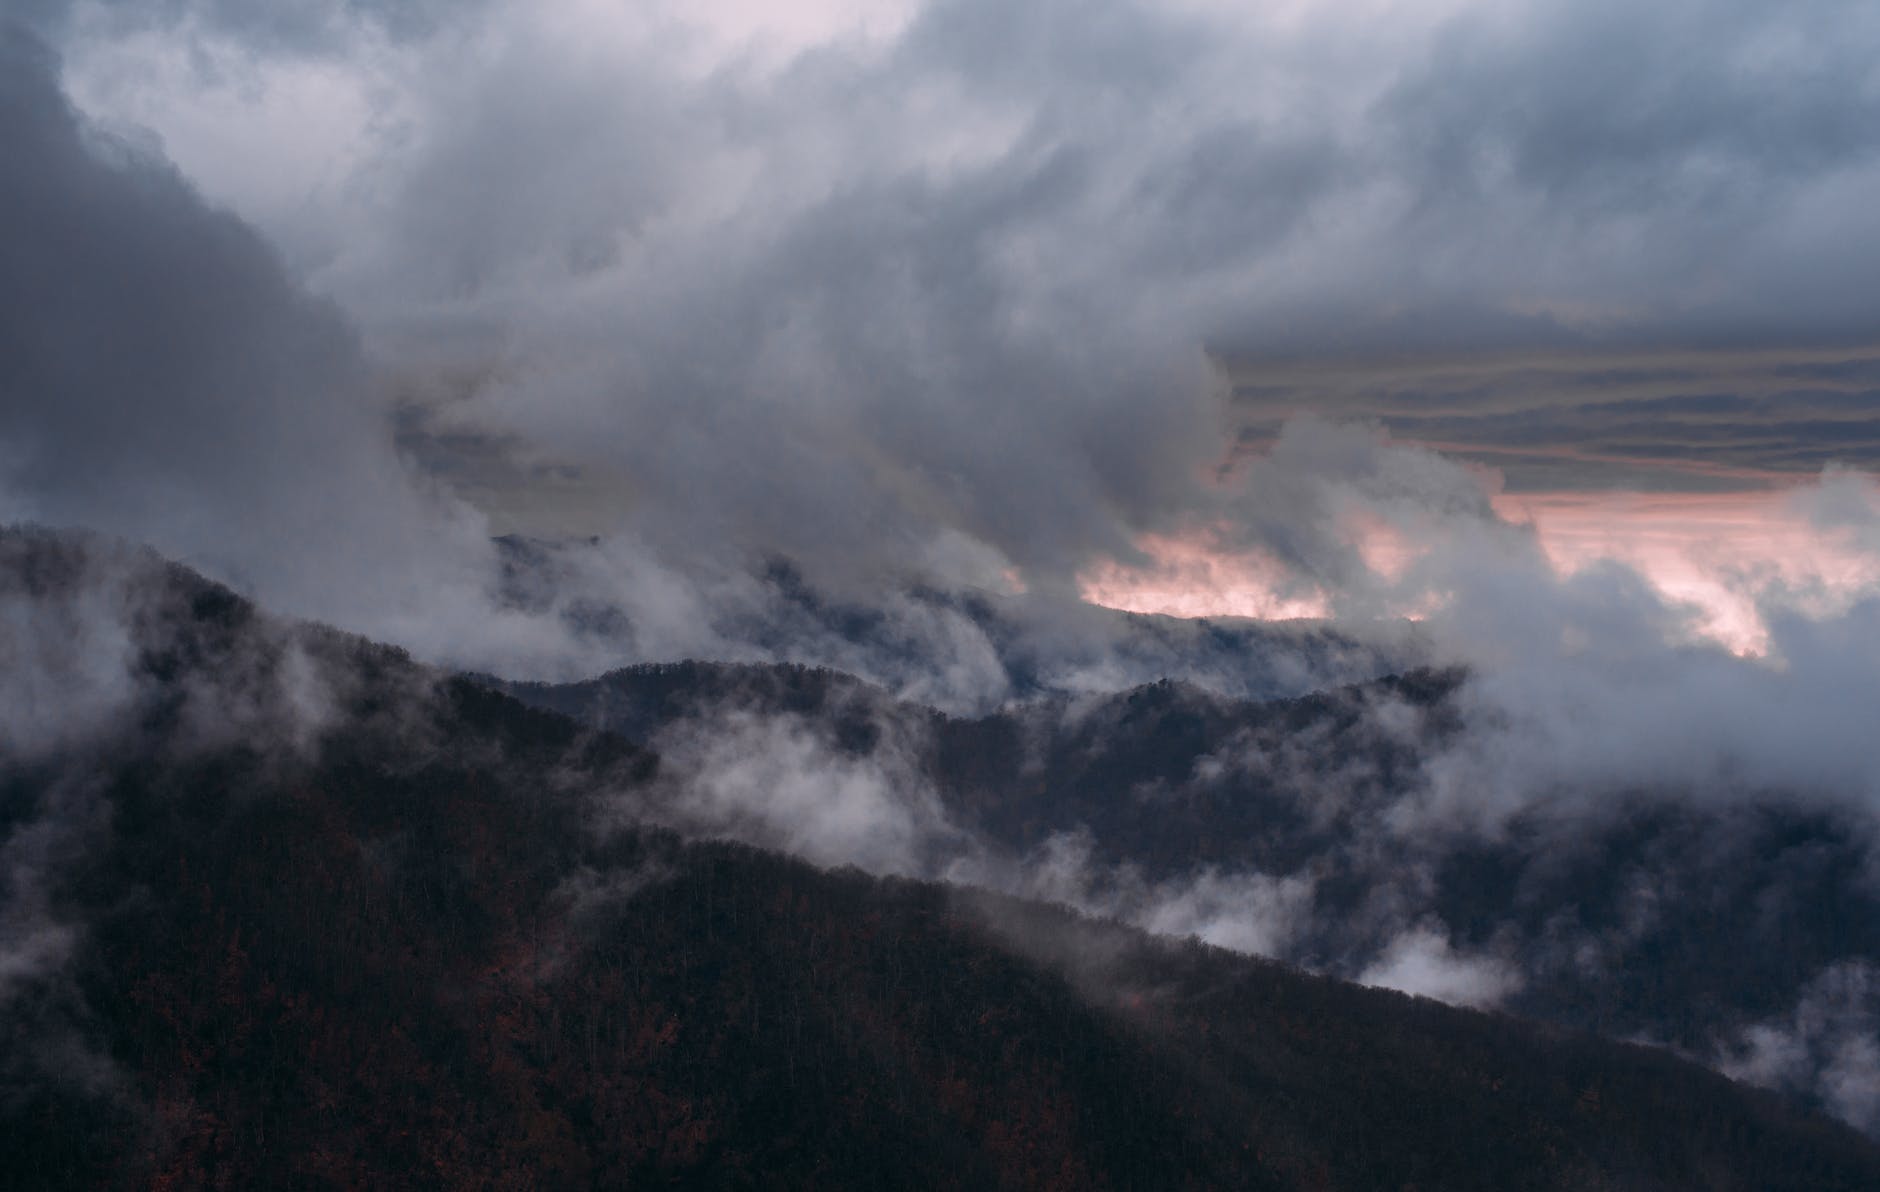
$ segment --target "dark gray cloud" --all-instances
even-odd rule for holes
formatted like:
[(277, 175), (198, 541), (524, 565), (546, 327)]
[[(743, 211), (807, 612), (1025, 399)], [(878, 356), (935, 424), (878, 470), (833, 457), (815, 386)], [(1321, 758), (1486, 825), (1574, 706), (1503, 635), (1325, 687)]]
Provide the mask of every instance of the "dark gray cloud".
[[(735, 192), (719, 229), (734, 234), (695, 241), (649, 229), (645, 211), (634, 207), (628, 238), (735, 281), (735, 289), (659, 284), (684, 310), (682, 325), (716, 332), (711, 347), (675, 339), (665, 327), (632, 349), (635, 388), (684, 392), (688, 404), (739, 410), (732, 424), (761, 424), (773, 404), (790, 412), (761, 442), (808, 436), (811, 455), (848, 463), (851, 447), (811, 430), (813, 413), (833, 407), (877, 464), (861, 491), (886, 490), (882, 520), (857, 532), (894, 533), (910, 475), (954, 477), (1001, 512), (995, 519), (919, 484), (914, 523), (939, 516), (1028, 568), (1115, 548), (1114, 529), (1155, 529), (1194, 498), (1167, 471), (1204, 464), (1212, 426), (1178, 361), (1201, 345), (1223, 354), (1550, 347), (1598, 351), (1551, 379), (1602, 385), (1610, 346), (1731, 340), (1792, 345), (1825, 337), (1870, 337), (1878, 316), (1848, 259), (1871, 241), (1866, 213), (1806, 209), (1873, 185), (1865, 128), (1868, 20), (1844, 5), (1785, 22), (1742, 7), (1720, 12), (1688, 6), (1632, 17), (1613, 6), (1541, 8), (1508, 18), (1471, 11), (1437, 28), (1407, 20), (1409, 42), (1389, 51), (1356, 33), (1344, 45), (1246, 31), (1121, 3), (1073, 20), (1053, 6), (933, 5), (886, 52), (827, 50), (773, 76), (717, 75), (673, 84), (697, 106), (662, 102), (674, 123), (658, 138), (633, 133), (570, 157), (604, 157), (680, 138), (697, 161), (747, 153), (779, 184)], [(1650, 448), (1792, 473), (1862, 452), (1857, 410), (1846, 424), (1803, 426), (1807, 394), (1761, 395), (1765, 408), (1744, 421), (1792, 423), (1788, 448), (1735, 451), (1667, 430), (1651, 442), (1655, 411), (1586, 410), (1579, 426), (1533, 425), (1542, 420), (1517, 410), (1499, 425), (1387, 422), (1406, 436), (1501, 445), (1574, 443), (1583, 468), (1628, 483), (1662, 471)], [(1477, 380), (1485, 399), (1526, 400), (1549, 379), (1513, 371)], [(977, 133), (944, 166), (911, 149), (907, 139)], [(717, 493), (741, 490), (695, 452), (663, 451)], [(1706, 359), (1713, 393), (1743, 396), (1758, 380)], [(842, 484), (801, 496), (822, 514), (842, 510), (854, 491)], [(790, 453), (736, 461), (738, 473), (800, 471)], [(1770, 289), (1777, 274), (1805, 274), (1816, 286), (1801, 301)], [(638, 296), (630, 251), (607, 297)], [(1382, 392), (1370, 411), (1393, 418), (1416, 395)], [(649, 398), (621, 393), (603, 407), (627, 418)], [(669, 177), (660, 152), (632, 154), (646, 173)], [(712, 447), (729, 451), (730, 428), (714, 424)], [(1352, 97), (1318, 106), (1334, 80)], [(482, 161), (502, 161), (500, 147), (478, 141)], [(803, 151), (840, 145), (840, 161)], [(782, 535), (776, 525), (750, 527), (759, 538)]]
[[(775, 330), (760, 287), (745, 302), (710, 285), (692, 302), (675, 286), (668, 310), (651, 310), (659, 381), (637, 416), (604, 427), (546, 400), (536, 384), (593, 382), (564, 396), (608, 412), (623, 361), (605, 355), (606, 374), (561, 376), (553, 363), (531, 368), (529, 388), (440, 347), (377, 372), (337, 307), (307, 294), (253, 229), (207, 203), (159, 154), (88, 126), (59, 92), (53, 56), (24, 35), (11, 42), (6, 138), (23, 168), (0, 185), (0, 222), (5, 225), (7, 363), (0, 366), (7, 516), (93, 526), (143, 540), (255, 592), (272, 606), (385, 636), (455, 664), (526, 674), (598, 670), (632, 658), (792, 656), (844, 666), (935, 701), (975, 706), (1010, 695), (1015, 683), (986, 628), (953, 606), (876, 591), (858, 615), (879, 627), (868, 644), (801, 610), (750, 565), (785, 552), (814, 567), (821, 582), (939, 573), (1000, 586), (1005, 562), (988, 543), (1041, 539), (1056, 525), (1086, 526), (1084, 539), (1061, 543), (1055, 574), (1092, 549), (1130, 549), (1109, 513), (1069, 507), (1095, 481), (1087, 455), (1073, 451), (1027, 461), (1049, 411), (1014, 409), (1006, 425), (986, 424), (903, 360), (906, 344), (871, 335), (869, 308), (847, 286), (907, 267), (848, 253), (835, 218), (805, 224), (771, 267), (803, 278), (806, 335), (843, 345), (826, 410), (762, 402), (750, 365), (719, 347)], [(454, 417), (457, 405), (489, 401), (520, 414), (538, 441), (620, 475), (619, 490), (649, 513), (532, 575), (546, 591), (503, 591), (503, 564), (484, 517), (435, 483), (540, 490), (543, 475), (580, 478), (525, 435)], [(1055, 646), (1033, 664), (1056, 680), (1097, 673), (1136, 676), (1183, 654), (1178, 647), (1135, 659), (1115, 621), (1052, 615), (1048, 598), (1037, 620)], [(990, 311), (933, 348), (936, 367), (978, 370), (980, 385), (998, 384), (997, 362), (1041, 380), (1067, 376), (1068, 348), (1004, 347)], [(1154, 448), (1164, 410), (1128, 404), (1092, 383), (1110, 418), (1141, 423), (1141, 453), (1121, 454), (1127, 435), (1108, 436), (1115, 476), (1173, 505), (1191, 480)], [(566, 307), (576, 354), (591, 352), (593, 310)], [(918, 270), (970, 270), (934, 247), (915, 255)], [(879, 219), (893, 204), (863, 195), (848, 215)], [(1041, 509), (1026, 492), (1057, 484), (1066, 492)], [(945, 457), (945, 476), (918, 465), (921, 451)]]
[(88, 3), (71, 0), (36, 0), (40, 12), (54, 28), (78, 18), (92, 35), (104, 33), (115, 36), (154, 30), (235, 39), (259, 55), (326, 55), (354, 50), (363, 35), (402, 41), (434, 35), (454, 17), (460, 19), (477, 4), (446, 3), (442, 0), (285, 0), (260, 6), (235, 0), (98, 0)]
[(207, 210), (166, 163), (82, 127), (56, 87), (52, 55), (17, 33), (6, 44), (4, 136), (13, 165), (0, 192), (0, 216), (10, 233), (5, 241), (4, 412), (10, 481), (53, 514), (107, 522), (116, 511), (141, 507), (154, 519), (229, 519), (236, 534), (247, 517), (293, 535), (272, 498), (294, 488), (301, 459), (329, 464), (345, 457), (332, 446), (371, 416), (354, 398), (364, 376), (350, 334), (336, 313), (302, 294), (288, 281), (264, 243), (236, 219)]
[[(1239, 416), (1207, 354), (1231, 361), (1234, 381), (1278, 390), (1256, 434), (1293, 409), (1382, 418), (1400, 436), (1469, 447), (1575, 448), (1576, 460), (1482, 453), (1524, 487), (1553, 483), (1719, 486), (1679, 461), (1793, 473), (1868, 450), (1859, 410), (1812, 418), (1817, 388), (1860, 396), (1848, 381), (1762, 393), (1757, 373), (1700, 351), (1683, 388), (1662, 373), (1667, 350), (1723, 341), (1778, 347), (1873, 336), (1880, 314), (1863, 279), (1873, 220), (1872, 19), (1852, 3), (1775, 16), (1749, 5), (1393, 7), (1362, 28), (1310, 10), (1270, 19), (1201, 6), (928, 3), (886, 36), (810, 36), (768, 55), (705, 10), (608, 13), (555, 5), (486, 5), (439, 24), (401, 8), (334, 2), (293, 6), (264, 27), (212, 3), (145, 11), (143, 29), (171, 26), (203, 55), (240, 54), (245, 86), (265, 99), (271, 61), (301, 62), (313, 27), (333, 74), (369, 102), (343, 175), (292, 211), (266, 204), (255, 212), (355, 319), (408, 400), (423, 403), (424, 459), (503, 519), (530, 505), (533, 475), (565, 479), (554, 507), (586, 529), (630, 529), (666, 550), (781, 551), (835, 583), (958, 566), (964, 543), (976, 578), (1009, 568), (1046, 587), (1215, 509), (1204, 483)], [(1468, 393), (1382, 370), (1337, 411), (1313, 391), (1260, 377), (1293, 358), (1496, 350), (1593, 355), (1467, 377)], [(160, 74), (146, 91), (85, 85), (106, 107), (144, 100), (178, 124), (227, 88)], [(1623, 348), (1659, 377), (1630, 383), (1642, 399), (1744, 398), (1741, 417), (1591, 397)], [(257, 182), (198, 138), (185, 146), (202, 185), (238, 198)], [(123, 34), (94, 19), (70, 35), (77, 79)], [(1782, 424), (1783, 443), (1712, 428)], [(1544, 411), (1536, 393), (1571, 391)]]
[[(720, 10), (492, 4), (453, 13), (333, 2), (258, 16), (215, 4), (75, 8), (61, 35), (67, 87), (109, 128), (148, 117), (161, 144), (101, 160), (69, 111), (43, 126), (58, 200), (17, 214), (35, 253), (97, 220), (169, 261), (99, 308), (101, 337), (135, 346), (143, 307), (171, 318), (127, 370), (28, 352), (35, 390), (69, 397), (20, 407), (14, 507), (122, 529), (246, 579), (270, 599), (437, 649), (473, 637), (507, 667), (532, 654), (579, 655), (556, 624), (490, 609), (486, 523), (603, 538), (563, 579), (636, 618), (635, 651), (742, 653), (718, 631), (763, 601), (762, 561), (788, 555), (816, 587), (847, 597), (909, 580), (1065, 595), (1092, 563), (1137, 562), (1144, 535), (1187, 536), (1281, 560), (1302, 594), (1329, 587), (1339, 612), (1369, 614), (1485, 582), (1496, 558), (1528, 584), (1548, 574), (1530, 539), (1496, 526), (1479, 478), (1427, 454), (1285, 418), (1364, 419), (1506, 470), (1512, 487), (1742, 488), (1865, 456), (1871, 353), (1817, 342), (1867, 339), (1880, 312), (1858, 277), (1873, 232), (1869, 16), (1841, 3), (1782, 18), (1741, 6), (1391, 6), (1360, 27), (1314, 10), (1253, 16), (1210, 5), (926, 3), (876, 31), (744, 35)], [(225, 142), (234, 111), (332, 155), (293, 201)], [(1381, 581), (1349, 534), (1354, 519), (1446, 544), (1408, 579)], [(293, 283), (259, 240), (191, 191), (246, 212), (296, 264)], [(933, 638), (984, 659), (983, 642), (951, 622)], [(48, 111), (64, 112), (48, 67), (32, 76)], [(109, 278), (81, 244), (69, 277)], [(113, 187), (145, 195), (107, 212), (92, 197)], [(202, 318), (162, 287), (186, 273)]]
[(57, 58), (30, 34), (9, 26), (0, 89), (0, 135), (11, 163), (0, 192), (0, 507), (7, 518), (85, 525), (138, 539), (266, 595), (284, 611), (327, 618), (442, 647), (468, 617), (501, 636), (481, 590), (495, 564), (481, 516), (417, 478), (394, 451), (385, 412), (373, 402), (366, 363), (342, 314), (291, 281), (270, 247), (237, 217), (208, 206), (165, 160), (84, 123), (57, 86)]
[(1630, 210), (1655, 214), (1667, 208), (1729, 219), (1825, 169), (1862, 161), (1875, 151), (1867, 39), (1876, 32), (1872, 14), (1856, 3), (1826, 3), (1787, 13), (1743, 2), (1669, 2), (1644, 12), (1620, 3), (1598, 0), (1580, 5), (1529, 5), (1513, 13), (1457, 21), (1434, 40), (1425, 68), (1411, 72), (1386, 96), (1395, 128), (1417, 132), (1409, 147), (1428, 168), (1430, 181), (1482, 192), (1507, 185), (1570, 201), (1587, 219)]

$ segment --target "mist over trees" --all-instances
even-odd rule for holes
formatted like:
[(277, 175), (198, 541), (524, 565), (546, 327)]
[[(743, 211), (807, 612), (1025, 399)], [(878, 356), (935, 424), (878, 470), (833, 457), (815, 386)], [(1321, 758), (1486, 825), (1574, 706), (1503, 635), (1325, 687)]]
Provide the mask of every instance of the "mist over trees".
[[(5, 753), (9, 941), (62, 931), (61, 949), (8, 950), (4, 993), (6, 1170), (15, 1186), (421, 1183), (451, 1186), (606, 1186), (662, 1180), (868, 1186), (973, 1182), (991, 1186), (1371, 1186), (1409, 1181), (1455, 1187), (1689, 1186), (1694, 1171), (1718, 1187), (1862, 1188), (1880, 1174), (1880, 1150), (1853, 1132), (1660, 1052), (1361, 987), (988, 891), (814, 866), (742, 844), (690, 841), (657, 821), (666, 759), (626, 740), (431, 669), (369, 641), (273, 618), (218, 586), (146, 553), (32, 530), (2, 537), (8, 605), (53, 619), (104, 600), (121, 618), (112, 713), (84, 742), (46, 739)], [(31, 840), (50, 858), (31, 903), (19, 899), (20, 851)], [(827, 674), (751, 672), (786, 692), (856, 686)], [(252, 713), (231, 733), (191, 731), (234, 707)]]

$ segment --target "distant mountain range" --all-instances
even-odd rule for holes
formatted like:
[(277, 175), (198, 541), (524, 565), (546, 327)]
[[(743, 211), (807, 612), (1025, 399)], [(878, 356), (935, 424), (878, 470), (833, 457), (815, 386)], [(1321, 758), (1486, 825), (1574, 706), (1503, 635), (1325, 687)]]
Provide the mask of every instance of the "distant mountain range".
[[(1232, 739), (1311, 741), (1329, 773), (1362, 752), (1379, 776), (1351, 805), (1389, 797), (1414, 740), (1374, 741), (1371, 707), (1416, 708), (1423, 732), (1457, 732), (1444, 710), (1457, 675), (1420, 674), (1286, 704), (1242, 704), (1170, 685), (953, 721), (824, 671), (686, 666), (627, 671), (581, 687), (517, 689), (540, 708), (344, 633), (275, 619), (221, 587), (145, 552), (82, 536), (1, 530), (0, 859), (0, 1183), (8, 1187), (580, 1187), (593, 1186), (1865, 1189), (1880, 1186), (1880, 1147), (1846, 1126), (1658, 1050), (1353, 984), (988, 889), (1008, 862), (1022, 873), (1081, 826), (1093, 871), (1133, 866), (1144, 890), (1190, 871), (1192, 857), (1284, 875), (1346, 830), (1284, 782), (1253, 783), (1200, 763)], [(822, 764), (846, 801), (796, 804), (832, 839), (865, 841), (893, 797), (857, 777), (918, 776), (935, 804), (882, 822), (912, 826), (902, 868), (987, 877), (978, 887), (828, 868), (727, 838), (782, 830), (733, 782), (783, 758)], [(1642, 813), (1597, 836), (1611, 851), (1545, 871), (1538, 846), (1460, 853), (1437, 913), (1466, 940), (1470, 909), (1568, 889), (1661, 855), (1707, 832)], [(1367, 905), (1357, 864), (1313, 883), (1313, 911)], [(1682, 959), (1663, 935), (1664, 987), (1754, 958)], [(1830, 825), (1771, 824), (1820, 856), (1839, 848)], [(1798, 920), (1799, 972), (1834, 952)], [(737, 772), (723, 749), (755, 741), (772, 746)], [(1688, 860), (1691, 874), (1731, 872), (1729, 858)], [(1571, 992), (1555, 1018), (1595, 1015)]]
[[(749, 573), (718, 577), (709, 598), (666, 596), (687, 606), (687, 626), (743, 661), (807, 663), (852, 674), (953, 713), (985, 713), (1008, 701), (1108, 691), (1175, 675), (1234, 698), (1268, 699), (1306, 694), (1324, 687), (1370, 679), (1419, 665), (1428, 651), (1412, 623), (1375, 624), (1364, 641), (1321, 620), (1275, 622), (1242, 618), (1183, 618), (1133, 613), (1062, 599), (902, 584), (863, 596), (820, 590), (786, 559), (770, 558)], [(672, 658), (671, 634), (608, 589), (619, 578), (599, 542), (546, 541), (510, 536), (497, 540), (503, 568), (496, 596), (505, 607), (556, 621), (600, 658)]]
[[(878, 758), (882, 780), (937, 804), (922, 876), (960, 875), (1179, 933), (1193, 931), (1343, 977), (1414, 983), (1420, 963), (1454, 971), (1424, 973), (1426, 990), (1616, 1037), (1654, 1040), (1795, 1093), (1870, 1127), (1880, 1089), (1880, 896), (1869, 829), (1854, 811), (1806, 804), (1777, 791), (1749, 800), (1709, 800), (1690, 790), (1630, 790), (1606, 804), (1532, 807), (1495, 831), (1395, 831), (1393, 823), (1422, 790), (1430, 759), (1468, 734), (1460, 671), (1419, 671), (1288, 700), (1249, 702), (1166, 681), (1106, 696), (1035, 699), (983, 717), (949, 717), (838, 673), (802, 667), (689, 663), (628, 668), (580, 684), (500, 684), (525, 702), (684, 756), (703, 735), (744, 734), (755, 720), (820, 743), (823, 758)], [(668, 822), (782, 848), (791, 840), (699, 800), (677, 782)]]

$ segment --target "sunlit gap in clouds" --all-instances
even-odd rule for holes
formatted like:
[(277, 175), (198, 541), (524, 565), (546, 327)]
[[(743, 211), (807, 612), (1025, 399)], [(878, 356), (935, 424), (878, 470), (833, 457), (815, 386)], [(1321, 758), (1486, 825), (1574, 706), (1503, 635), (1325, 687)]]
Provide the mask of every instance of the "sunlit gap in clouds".
[(1556, 571), (1564, 575), (1600, 562), (1616, 562), (1634, 569), (1668, 600), (1696, 607), (1699, 632), (1742, 655), (1762, 655), (1770, 644), (1763, 603), (1773, 597), (1799, 612), (1823, 614), (1880, 581), (1880, 563), (1843, 531), (1816, 525), (1797, 505), (1793, 490), (1752, 493), (1685, 494), (1579, 493), (1503, 495), (1495, 499), (1496, 511), (1509, 520), (1531, 524)]
[(1185, 617), (1242, 617), (1273, 620), (1329, 617), (1331, 609), (1324, 592), (1291, 592), (1285, 566), (1262, 554), (1220, 552), (1208, 543), (1176, 536), (1146, 535), (1135, 543), (1149, 561), (1135, 566), (1109, 560), (1080, 575), (1081, 595), (1091, 603), (1124, 611)]
[[(1617, 492), (1503, 493), (1493, 497), (1494, 512), (1509, 523), (1530, 527), (1554, 571), (1564, 578), (1591, 566), (1617, 564), (1634, 570), (1669, 603), (1691, 609), (1690, 625), (1697, 635), (1745, 656), (1762, 656), (1771, 642), (1764, 611), (1771, 600), (1802, 614), (1823, 615), (1880, 585), (1880, 561), (1845, 530), (1818, 525), (1796, 499), (1799, 488), (1749, 493), (1663, 494)], [(1147, 561), (1133, 565), (1109, 560), (1081, 576), (1083, 596), (1091, 602), (1126, 611), (1187, 617), (1242, 617), (1267, 620), (1331, 617), (1336, 594), (1302, 582), (1268, 554), (1222, 550), (1200, 537), (1145, 535), (1136, 542)], [(1428, 548), (1381, 521), (1354, 517), (1346, 526), (1352, 546), (1374, 577), (1393, 583)], [(1421, 619), (1432, 610), (1425, 595), (1390, 612), (1408, 619)]]

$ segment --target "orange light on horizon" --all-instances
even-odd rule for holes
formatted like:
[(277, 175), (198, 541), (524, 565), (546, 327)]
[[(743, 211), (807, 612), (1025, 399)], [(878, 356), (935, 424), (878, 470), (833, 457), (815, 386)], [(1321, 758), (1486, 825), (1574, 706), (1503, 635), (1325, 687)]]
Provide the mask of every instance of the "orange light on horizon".
[[(1844, 536), (1811, 524), (1795, 506), (1790, 491), (1714, 494), (1568, 493), (1497, 494), (1492, 501), (1498, 517), (1531, 528), (1554, 571), (1563, 577), (1595, 564), (1612, 561), (1633, 569), (1665, 599), (1694, 609), (1693, 632), (1742, 655), (1761, 655), (1770, 645), (1761, 602), (1774, 590), (1806, 610), (1819, 611), (1854, 592), (1880, 586), (1880, 561)], [(1137, 542), (1148, 564), (1131, 566), (1112, 561), (1082, 576), (1083, 597), (1093, 603), (1129, 611), (1188, 617), (1242, 617), (1270, 620), (1329, 617), (1334, 604), (1331, 593), (1306, 591), (1271, 557), (1222, 551), (1205, 534), (1191, 538), (1150, 535)], [(1354, 519), (1346, 529), (1366, 567), (1387, 583), (1400, 577), (1419, 552), (1419, 545), (1379, 519)], [(1415, 620), (1430, 610), (1427, 606), (1402, 609), (1400, 614)]]
[(1880, 583), (1880, 562), (1841, 536), (1813, 525), (1794, 508), (1791, 491), (1776, 491), (1706, 494), (1574, 493), (1499, 495), (1494, 502), (1497, 513), (1508, 520), (1531, 525), (1552, 565), (1563, 576), (1600, 561), (1614, 561), (1633, 568), (1667, 599), (1698, 608), (1701, 634), (1740, 654), (1761, 655), (1770, 643), (1759, 599), (1777, 585), (1795, 598), (1816, 603)]
[(1293, 593), (1283, 565), (1263, 555), (1221, 552), (1205, 541), (1160, 535), (1144, 535), (1136, 544), (1151, 562), (1143, 568), (1111, 560), (1086, 572), (1079, 578), (1083, 598), (1090, 603), (1129, 612), (1185, 617), (1243, 617), (1265, 620), (1316, 619), (1330, 615), (1330, 604), (1321, 592)]

